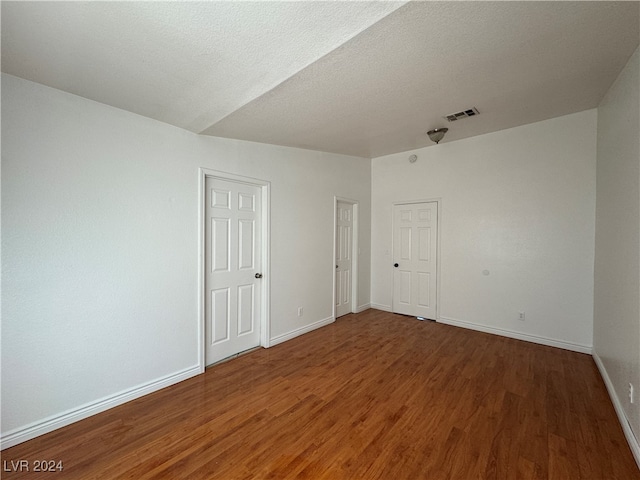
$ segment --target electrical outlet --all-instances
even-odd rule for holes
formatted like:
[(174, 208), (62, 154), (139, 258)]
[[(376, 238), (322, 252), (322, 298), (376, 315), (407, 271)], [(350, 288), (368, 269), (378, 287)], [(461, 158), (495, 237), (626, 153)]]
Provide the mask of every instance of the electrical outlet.
[(632, 405), (634, 402), (634, 388), (632, 383), (629, 383), (629, 392), (628, 390), (629, 396), (629, 400)]
[(520, 321), (524, 321), (525, 319), (525, 312), (521, 312), (523, 311), (519, 312), (518, 318)]
[(303, 315), (303, 307), (299, 307), (298, 310), (298, 317), (302, 317)]

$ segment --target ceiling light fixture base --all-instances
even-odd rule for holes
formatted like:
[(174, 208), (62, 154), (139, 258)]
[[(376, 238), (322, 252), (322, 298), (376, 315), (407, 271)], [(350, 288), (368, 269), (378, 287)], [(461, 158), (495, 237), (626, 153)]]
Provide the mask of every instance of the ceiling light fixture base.
[(448, 132), (448, 128), (437, 128), (431, 130), (427, 132), (427, 134), (431, 140), (437, 144), (443, 139), (444, 135)]

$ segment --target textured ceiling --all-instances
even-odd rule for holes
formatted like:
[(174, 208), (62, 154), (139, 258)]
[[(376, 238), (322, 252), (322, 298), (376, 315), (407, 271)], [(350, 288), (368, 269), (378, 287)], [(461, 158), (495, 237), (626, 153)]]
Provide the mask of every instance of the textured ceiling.
[(10, 2), (2, 1), (2, 71), (197, 132), (201, 131), (272, 88), (351, 38), (400, 6), (403, 2), (253, 2), (227, 1), (205, 2)]
[[(424, 132), (433, 127), (450, 126), (444, 142), (495, 131), (595, 107), (639, 44), (640, 2), (413, 2), (405, 4), (394, 2), (214, 2), (192, 3), (100, 2), (54, 3), (2, 2), (2, 71), (204, 134), (370, 157), (431, 145)], [(475, 106), (481, 115), (449, 124), (441, 116)]]

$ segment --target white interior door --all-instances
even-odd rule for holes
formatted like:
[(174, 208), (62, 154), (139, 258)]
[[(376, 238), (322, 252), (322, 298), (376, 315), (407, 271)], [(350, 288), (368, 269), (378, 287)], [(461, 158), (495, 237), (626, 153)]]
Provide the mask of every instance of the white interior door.
[(207, 365), (260, 345), (261, 287), (262, 269), (261, 248), (262, 226), (261, 187), (206, 176), (205, 184), (206, 192), (205, 219), (206, 223), (205, 242), (205, 334), (206, 338), (205, 359)]
[(438, 213), (437, 202), (426, 202), (411, 204), (395, 205), (393, 223), (393, 258), (394, 264), (393, 295), (393, 312), (432, 319), (436, 320), (436, 308), (437, 274), (436, 270)]
[(337, 201), (336, 224), (336, 245), (335, 249), (336, 255), (335, 304), (337, 318), (353, 311), (352, 304), (352, 276), (353, 264), (352, 260), (353, 242), (353, 205), (342, 201)]

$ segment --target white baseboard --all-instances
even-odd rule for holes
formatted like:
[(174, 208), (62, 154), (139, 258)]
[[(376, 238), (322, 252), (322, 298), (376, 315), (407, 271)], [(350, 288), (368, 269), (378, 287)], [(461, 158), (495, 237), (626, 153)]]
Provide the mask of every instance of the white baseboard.
[(392, 308), (391, 306), (373, 303), (371, 303), (370, 308), (371, 308), (388, 312), (392, 312)]
[(440, 317), (436, 322), (483, 332), (507, 337), (530, 342), (588, 354), (592, 354), (592, 346), (588, 345), (583, 345), (545, 337), (517, 332), (505, 329), (496, 328), (455, 319), (444, 317)]
[(354, 313), (360, 313), (366, 310), (371, 308), (371, 304), (365, 304), (357, 307)]
[(0, 440), (0, 450), (8, 448), (86, 418), (174, 384), (178, 383), (201, 373), (201, 366), (194, 366), (181, 371), (104, 398), (47, 418), (13, 430), (3, 434)]
[(602, 361), (598, 355), (594, 351), (593, 357), (602, 377), (612, 402), (622, 428), (639, 469), (640, 467), (640, 444), (634, 434), (625, 414), (621, 403), (616, 393), (614, 386)]
[(324, 319), (302, 327), (296, 329), (287, 333), (276, 336), (270, 339), (269, 346), (271, 347), (312, 331), (335, 322), (335, 317), (331, 316)]

